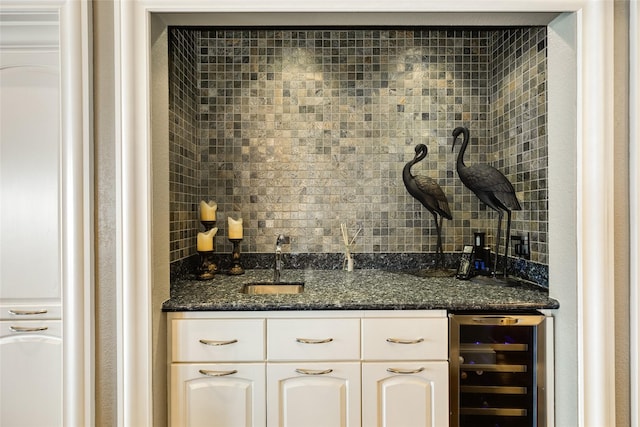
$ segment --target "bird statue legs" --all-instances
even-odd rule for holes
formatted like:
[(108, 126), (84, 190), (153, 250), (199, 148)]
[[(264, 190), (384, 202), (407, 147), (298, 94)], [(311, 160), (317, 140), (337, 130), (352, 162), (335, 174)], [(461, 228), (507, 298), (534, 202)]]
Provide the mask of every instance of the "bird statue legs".
[[(507, 274), (507, 260), (509, 244), (509, 239), (511, 224), (511, 210), (507, 209), (507, 226), (505, 240), (505, 245), (503, 263), (503, 276), (506, 280)], [(501, 237), (501, 228), (502, 220), (504, 215), (502, 210), (496, 210), (499, 216), (498, 220), (498, 224), (495, 255), (493, 274), (495, 276), (497, 273), (497, 268), (499, 249)]]
[(512, 212), (509, 208), (507, 211), (507, 226), (505, 238), (505, 249), (503, 263), (503, 276), (506, 280), (507, 274), (508, 253), (510, 237), (511, 220), (511, 216)]
[(497, 236), (495, 246), (496, 246), (493, 273), (494, 278), (497, 273), (497, 266), (498, 262), (500, 245), (501, 233), (501, 227), (503, 218), (503, 214), (504, 215), (502, 210), (495, 210), (498, 214), (498, 219)]
[(439, 268), (444, 268), (444, 256), (442, 246), (441, 232), (443, 219), (444, 218), (440, 217), (440, 222), (438, 222), (438, 217), (436, 213), (432, 212), (434, 218), (437, 234), (436, 260), (436, 268), (441, 267)]

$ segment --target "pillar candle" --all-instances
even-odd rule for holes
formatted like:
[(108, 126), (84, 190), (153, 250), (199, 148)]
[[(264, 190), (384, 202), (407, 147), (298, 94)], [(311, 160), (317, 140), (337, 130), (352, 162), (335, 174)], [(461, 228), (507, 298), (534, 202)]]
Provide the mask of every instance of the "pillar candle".
[(242, 224), (243, 222), (242, 217), (235, 221), (232, 217), (228, 217), (228, 235), (229, 239), (243, 239), (243, 228)]
[(197, 236), (197, 250), (201, 252), (206, 252), (213, 251), (213, 239), (218, 229), (217, 227), (211, 229), (206, 232), (199, 232)]
[(201, 221), (215, 221), (216, 217), (217, 203), (213, 201), (205, 202), (203, 199), (200, 203), (200, 217)]

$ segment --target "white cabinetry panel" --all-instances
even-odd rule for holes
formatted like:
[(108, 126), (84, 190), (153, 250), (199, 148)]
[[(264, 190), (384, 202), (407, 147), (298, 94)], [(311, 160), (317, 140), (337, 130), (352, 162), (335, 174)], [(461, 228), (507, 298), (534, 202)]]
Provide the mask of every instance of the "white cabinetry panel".
[(232, 361), (236, 362), (243, 361), (262, 361), (264, 357), (264, 319), (191, 319), (187, 320), (181, 319), (172, 321), (173, 340), (172, 353), (172, 360), (177, 362)]
[(440, 362), (364, 362), (362, 368), (362, 384), (363, 394), (362, 398), (363, 426), (398, 427), (439, 427), (448, 425), (449, 410), (448, 399), (448, 363), (444, 361)]
[(38, 427), (62, 425), (62, 345), (60, 321), (1, 321), (0, 326), (0, 370), (2, 377), (0, 384), (0, 426)]
[(269, 360), (357, 360), (360, 356), (360, 319), (329, 319), (269, 319), (267, 330), (267, 351)]
[(265, 367), (263, 363), (245, 364), (173, 364), (171, 368), (171, 380), (172, 384), (171, 399), (172, 406), (171, 426), (190, 427), (222, 426), (229, 427), (253, 427), (264, 426), (266, 417), (265, 406)]
[(448, 318), (425, 318), (407, 319), (373, 318), (363, 320), (363, 359), (368, 360), (446, 360), (448, 356)]
[(300, 362), (298, 363), (269, 363), (267, 369), (268, 427), (360, 427), (360, 362), (307, 363)]
[[(170, 418), (172, 427), (200, 425), (291, 427), (414, 427), (447, 427), (449, 419), (448, 400), (448, 322), (444, 312), (415, 312), (413, 317), (404, 312), (346, 312), (342, 313), (304, 312), (248, 312), (244, 315), (233, 313), (169, 313), (169, 354), (171, 359), (170, 388)], [(230, 348), (245, 341), (246, 350), (222, 356), (215, 347), (211, 351), (199, 341), (204, 338), (214, 340), (232, 340), (237, 342), (219, 347)], [(257, 361), (263, 362), (263, 383), (255, 376), (242, 373), (248, 366), (257, 365)], [(256, 401), (260, 386), (263, 391), (263, 402)], [(218, 362), (223, 358), (226, 363), (192, 363), (192, 361)]]
[(14, 30), (16, 46), (7, 46), (4, 40), (0, 45), (0, 321), (0, 426), (56, 427), (63, 424), (63, 362), (61, 295), (62, 283), (61, 260), (61, 133), (61, 102), (58, 39), (53, 40), (46, 47), (18, 46), (22, 36), (29, 40), (41, 30), (58, 32), (57, 15), (50, 13), (51, 23), (30, 26), (28, 31), (21, 27), (20, 14), (7, 26)]
[(0, 67), (0, 231), (0, 298), (5, 302), (20, 302), (26, 300), (59, 300), (61, 294), (59, 210), (60, 202), (60, 100), (58, 62), (58, 52), (8, 52), (2, 51)]

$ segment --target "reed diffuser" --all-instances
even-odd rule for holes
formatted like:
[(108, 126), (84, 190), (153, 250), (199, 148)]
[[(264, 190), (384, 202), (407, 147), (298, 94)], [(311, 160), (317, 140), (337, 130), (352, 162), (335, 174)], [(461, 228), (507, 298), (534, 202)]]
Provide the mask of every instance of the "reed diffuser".
[(349, 239), (348, 229), (345, 223), (341, 223), (341, 231), (344, 244), (345, 248), (345, 257), (343, 263), (343, 270), (353, 271), (354, 266), (353, 259), (351, 253), (351, 249), (354, 243), (357, 236), (361, 230), (361, 228), (359, 228), (351, 239)]

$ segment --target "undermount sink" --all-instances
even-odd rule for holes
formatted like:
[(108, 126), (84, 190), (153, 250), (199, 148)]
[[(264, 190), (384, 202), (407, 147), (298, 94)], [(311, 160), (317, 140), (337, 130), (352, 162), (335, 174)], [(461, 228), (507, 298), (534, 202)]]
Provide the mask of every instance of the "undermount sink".
[(284, 294), (301, 294), (304, 290), (304, 282), (284, 282), (280, 283), (264, 282), (259, 283), (251, 283), (243, 285), (241, 292), (245, 294), (255, 295), (262, 294), (269, 294), (273, 295)]

